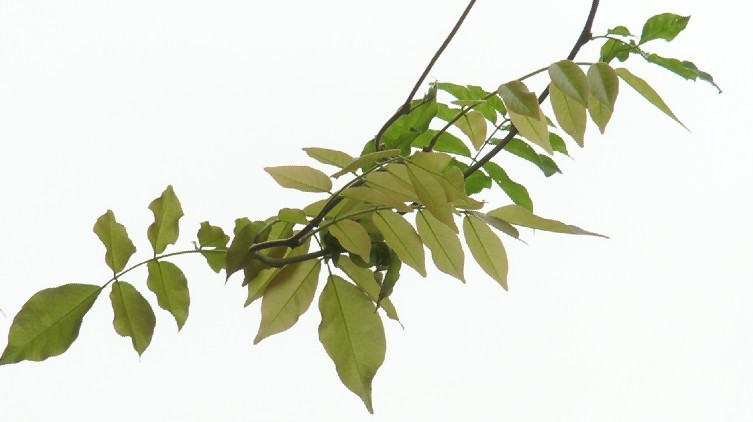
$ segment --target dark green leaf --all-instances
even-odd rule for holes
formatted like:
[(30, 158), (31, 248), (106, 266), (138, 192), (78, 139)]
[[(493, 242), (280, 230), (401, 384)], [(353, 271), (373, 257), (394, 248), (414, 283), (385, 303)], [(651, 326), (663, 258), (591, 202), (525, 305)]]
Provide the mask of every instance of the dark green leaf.
[(24, 360), (39, 361), (64, 353), (76, 339), (84, 316), (91, 308), (102, 288), (96, 285), (74, 284), (67, 284), (62, 286), (42, 290), (34, 294), (23, 306), (14, 319), (9, 331), (7, 345), (0, 359), (0, 365), (16, 363)]
[(691, 16), (682, 16), (670, 13), (663, 13), (652, 17), (647, 20), (642, 29), (640, 40), (640, 45), (655, 39), (663, 39), (667, 41), (672, 41), (679, 33), (685, 29)]
[(483, 167), (489, 175), (515, 203), (527, 209), (532, 210), (533, 206), (531, 199), (527, 190), (524, 186), (515, 182), (510, 179), (505, 171), (498, 165), (492, 162), (488, 162), (483, 165)]
[(486, 189), (491, 188), (492, 184), (492, 179), (483, 172), (481, 170), (477, 170), (464, 179), (465, 189), (468, 195), (472, 195), (480, 192)]
[(158, 301), (158, 305), (172, 314), (176, 321), (179, 330), (182, 328), (188, 316), (190, 301), (189, 293), (186, 279), (183, 273), (176, 265), (166, 261), (156, 261), (152, 260), (147, 265), (148, 271), (147, 286), (156, 296)]
[(377, 306), (391, 295), (396, 284), (399, 279), (402, 262), (394, 251), (389, 251), (389, 258), (388, 267), (381, 285), (377, 302)]
[(140, 356), (149, 345), (151, 341), (156, 323), (156, 317), (148, 301), (129, 283), (120, 281), (113, 282), (110, 298), (114, 313), (114, 318), (113, 323), (115, 330), (119, 335), (124, 336), (131, 337), (133, 347)]
[(117, 273), (123, 270), (131, 256), (136, 252), (136, 248), (128, 236), (125, 227), (121, 224), (117, 223), (113, 212), (109, 209), (106, 213), (99, 217), (95, 224), (93, 229), (106, 248), (105, 260), (107, 264), (113, 272)]
[(160, 197), (150, 203), (149, 208), (154, 214), (155, 221), (147, 228), (147, 236), (153, 248), (155, 254), (163, 253), (168, 245), (173, 244), (177, 241), (179, 234), (179, 219), (184, 215), (179, 201), (173, 190), (172, 186), (168, 186)]
[(569, 156), (566, 145), (563, 139), (555, 133), (551, 132), (549, 134), (549, 140), (552, 147), (554, 151), (561, 153), (565, 155)]
[(539, 167), (546, 177), (548, 177), (556, 173), (561, 173), (560, 169), (552, 159), (542, 154), (538, 154), (531, 146), (521, 139), (513, 138), (506, 146), (504, 150), (528, 161)]

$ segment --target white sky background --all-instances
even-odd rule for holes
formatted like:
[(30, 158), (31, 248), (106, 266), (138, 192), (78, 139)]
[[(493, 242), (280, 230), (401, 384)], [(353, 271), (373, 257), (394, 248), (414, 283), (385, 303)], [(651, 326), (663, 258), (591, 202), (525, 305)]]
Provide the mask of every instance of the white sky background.
[[(192, 313), (180, 334), (171, 316), (154, 305), (159, 320), (153, 342), (141, 359), (113, 329), (107, 290), (85, 320), (78, 340), (64, 356), (0, 368), (0, 419), (4, 421), (82, 420), (135, 421), (276, 420), (381, 421), (412, 420), (613, 421), (749, 421), (753, 419), (753, 254), (750, 192), (752, 148), (748, 131), (751, 58), (743, 47), (744, 14), (718, 2), (688, 1), (604, 2), (596, 17), (595, 34), (622, 23), (637, 33), (648, 16), (666, 11), (692, 15), (688, 29), (669, 45), (657, 40), (649, 46), (658, 53), (689, 60), (713, 74), (725, 94), (631, 59), (627, 65), (650, 82), (691, 130), (691, 135), (622, 83), (615, 114), (603, 137), (590, 125), (584, 150), (570, 142), (573, 159), (556, 157), (564, 173), (548, 178), (505, 154), (498, 161), (531, 192), (537, 213), (609, 235), (612, 240), (526, 232), (527, 245), (507, 240), (510, 292), (505, 292), (466, 256), (466, 286), (434, 269), (426, 280), (406, 268), (392, 298), (406, 329), (386, 319), (388, 356), (374, 382), (375, 417), (340, 382), (316, 335), (319, 318), (316, 303), (293, 329), (251, 346), (259, 321), (259, 304), (244, 309), (245, 291), (235, 277), (227, 285), (194, 255), (174, 259), (189, 277)], [(294, 2), (182, 1), (0, 1), (0, 6), (0, 220), (2, 224), (0, 279), (0, 336), (5, 338), (13, 316), (36, 290), (71, 282), (101, 284), (109, 278), (102, 245), (91, 230), (95, 219), (110, 207), (140, 249), (134, 260), (151, 254), (144, 231), (153, 218), (146, 205), (172, 183), (185, 210), (179, 247), (190, 248), (200, 221), (208, 220), (230, 231), (235, 217), (266, 218), (285, 206), (303, 206), (319, 197), (280, 188), (263, 170), (264, 165), (314, 164), (299, 148), (320, 145), (356, 154), (401, 102), (465, 6), (466, 1)], [(580, 32), (590, 2), (500, 2), (480, 0), (430, 78), (493, 88), (565, 56)], [(125, 277), (150, 298), (143, 270)], [(496, 206), (510, 201), (496, 189), (485, 197)], [(579, 60), (596, 61), (597, 45), (582, 50)], [(542, 78), (528, 85), (540, 92)]]

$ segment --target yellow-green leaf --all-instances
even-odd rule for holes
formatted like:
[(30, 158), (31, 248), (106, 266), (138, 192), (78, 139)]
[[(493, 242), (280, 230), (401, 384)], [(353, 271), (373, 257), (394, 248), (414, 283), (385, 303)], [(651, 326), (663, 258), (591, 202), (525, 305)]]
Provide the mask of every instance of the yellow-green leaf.
[(589, 81), (586, 75), (577, 64), (569, 60), (564, 60), (551, 64), (548, 71), (553, 85), (557, 87), (565, 96), (576, 101), (584, 107), (587, 107), (590, 89), (589, 85)]
[(310, 260), (285, 266), (266, 289), (261, 307), (261, 313), (262, 317), (260, 325), (254, 344), (271, 335), (287, 330), (297, 322), (300, 316), (307, 311), (313, 301), (321, 265), (319, 260)]
[(471, 143), (477, 150), (481, 148), (486, 140), (487, 132), (487, 126), (485, 118), (480, 112), (471, 110), (465, 114), (465, 115), (455, 122), (455, 125), (470, 139)]
[(172, 314), (176, 321), (179, 331), (183, 326), (188, 316), (190, 301), (189, 292), (186, 279), (183, 273), (176, 265), (166, 261), (151, 261), (147, 264), (148, 272), (147, 285), (150, 290), (155, 293), (159, 306)]
[(361, 186), (356, 187), (351, 187), (344, 190), (340, 193), (343, 197), (378, 205), (391, 207), (401, 212), (409, 212), (413, 209), (397, 196), (390, 193), (381, 191), (371, 187)]
[(412, 267), (420, 274), (425, 277), (426, 276), (425, 261), (423, 246), (420, 238), (413, 227), (403, 217), (392, 211), (388, 210), (382, 210), (374, 213), (373, 219), (374, 223), (384, 237), (386, 243), (398, 256), (404, 263)]
[[(246, 280), (244, 280), (244, 285), (247, 285), (248, 291), (247, 299), (244, 306), (248, 306), (256, 300), (262, 297), (265, 293), (267, 288), (275, 279), (279, 275), (283, 268), (272, 267), (263, 269), (252, 276), (247, 276)], [(283, 257), (287, 258), (301, 255), (307, 253), (310, 247), (310, 240), (308, 240), (301, 245), (293, 249), (287, 249), (286, 253)]]
[(508, 289), (507, 283), (508, 263), (506, 252), (500, 239), (487, 225), (484, 221), (477, 217), (469, 215), (464, 218), (463, 225), (463, 230), (466, 242), (474, 258), (480, 266), (488, 275), (494, 279), (506, 290)]
[(130, 337), (134, 348), (140, 356), (149, 345), (151, 341), (156, 323), (156, 318), (151, 306), (145, 298), (128, 282), (117, 281), (112, 284), (110, 298), (114, 313), (114, 317), (113, 324), (116, 332), (120, 335), (126, 337)]
[[(379, 172), (375, 172), (368, 174), (365, 178), (367, 185), (377, 190), (393, 196), (404, 202), (414, 202), (419, 199), (414, 192), (404, 165), (400, 164), (393, 164), (386, 167), (393, 171)], [(408, 180), (407, 184), (393, 172), (396, 168), (392, 166), (400, 166), (405, 171), (405, 175)]]
[(590, 235), (602, 237), (607, 237), (602, 235), (584, 230), (576, 226), (568, 225), (559, 221), (543, 218), (536, 215), (524, 208), (517, 205), (509, 205), (498, 208), (487, 213), (489, 216), (497, 218), (512, 224), (546, 231), (569, 234)]
[(371, 248), (371, 240), (367, 231), (362, 225), (352, 220), (340, 220), (329, 227), (330, 232), (340, 243), (346, 250), (355, 253), (368, 262), (370, 258)]
[(498, 91), (508, 111), (520, 115), (535, 119), (538, 119), (541, 113), (537, 98), (535, 94), (529, 90), (523, 82), (515, 80), (499, 86)]
[(288, 208), (282, 208), (278, 213), (278, 219), (283, 222), (306, 225), (308, 222), (305, 211), (300, 209)]
[(454, 220), (453, 208), (450, 202), (440, 177), (420, 167), (412, 165), (408, 167), (408, 174), (421, 204), (440, 221), (457, 232), (458, 230)]
[(586, 107), (573, 99), (565, 95), (554, 84), (550, 84), (550, 101), (557, 121), (563, 130), (575, 139), (579, 146), (583, 147), (584, 143), (584, 138), (587, 121)]
[(514, 226), (507, 222), (498, 218), (494, 217), (482, 212), (473, 212), (472, 214), (479, 218), (483, 220), (489, 225), (494, 228), (516, 239), (520, 240), (519, 236), (519, 232)]
[(597, 125), (601, 133), (604, 133), (605, 128), (611, 117), (619, 90), (619, 80), (615, 71), (607, 64), (603, 62), (599, 62), (590, 66), (587, 75), (590, 84), (591, 92), (588, 103), (588, 110), (592, 119)]
[(388, 150), (380, 151), (369, 153), (355, 159), (340, 170), (332, 175), (333, 178), (338, 178), (346, 173), (353, 172), (362, 167), (369, 166), (381, 160), (394, 157), (399, 155), (399, 149), (392, 149)]
[(612, 109), (607, 105), (597, 100), (595, 96), (591, 95), (589, 98), (589, 104), (588, 111), (591, 118), (597, 126), (602, 134), (605, 132), (605, 128), (611, 118), (612, 114)]
[(432, 258), (438, 269), (443, 272), (459, 279), (464, 282), (464, 255), (461, 244), (456, 233), (447, 226), (425, 211), (419, 211), (416, 215), (416, 225), (420, 237), (431, 252)]
[(357, 286), (363, 290), (372, 301), (380, 303), (380, 307), (384, 309), (387, 316), (393, 320), (400, 321), (395, 309), (390, 299), (385, 297), (380, 300), (379, 296), (381, 288), (374, 277), (374, 274), (368, 268), (364, 268), (357, 265), (347, 256), (343, 255), (338, 258), (337, 265)]
[(99, 217), (94, 226), (94, 231), (106, 248), (105, 259), (107, 265), (111, 268), (113, 272), (117, 273), (123, 270), (131, 256), (136, 252), (136, 248), (128, 236), (125, 227), (121, 224), (117, 223), (113, 212), (109, 209), (106, 213)]
[(508, 113), (511, 121), (523, 137), (542, 148), (551, 155), (555, 152), (554, 151), (549, 140), (549, 133), (546, 118), (541, 110), (539, 110), (539, 114), (537, 118), (533, 118), (528, 116), (522, 115), (509, 110)]
[(371, 299), (355, 286), (338, 276), (330, 276), (320, 296), (319, 304), (322, 320), (319, 329), (319, 338), (327, 353), (335, 364), (338, 375), (345, 386), (360, 397), (369, 411), (373, 414), (372, 397), (372, 381), (377, 371), (384, 361), (386, 350), (386, 343), (383, 326), (379, 313), (374, 312), (374, 305)]
[(276, 167), (266, 167), (265, 171), (272, 176), (277, 183), (284, 187), (298, 190), (306, 192), (329, 192), (332, 188), (332, 181), (327, 175), (319, 170), (306, 166), (280, 166)]
[(620, 68), (616, 71), (619, 76), (640, 94), (660, 110), (687, 129), (687, 128), (674, 114), (656, 91), (644, 80), (634, 75), (627, 68)]
[(62, 286), (42, 290), (34, 294), (22, 307), (14, 319), (9, 331), (7, 345), (0, 359), (0, 365), (16, 363), (24, 360), (39, 361), (64, 353), (76, 339), (84, 316), (91, 308), (102, 288), (96, 285), (74, 284), (67, 284)]
[(251, 257), (248, 251), (249, 247), (253, 244), (257, 233), (266, 225), (260, 221), (252, 222), (239, 219), (236, 223), (235, 237), (231, 243), (226, 254), (226, 278), (229, 278), (231, 275), (247, 266), (251, 261)]
[(155, 220), (147, 229), (147, 236), (156, 255), (162, 253), (168, 245), (173, 244), (177, 241), (179, 234), (179, 219), (184, 215), (179, 201), (173, 190), (172, 186), (168, 186), (158, 199), (157, 198), (150, 203), (149, 208), (153, 213)]
[(326, 164), (341, 168), (346, 166), (355, 159), (345, 152), (324, 148), (308, 147), (310, 148), (302, 148), (310, 157), (324, 164)]

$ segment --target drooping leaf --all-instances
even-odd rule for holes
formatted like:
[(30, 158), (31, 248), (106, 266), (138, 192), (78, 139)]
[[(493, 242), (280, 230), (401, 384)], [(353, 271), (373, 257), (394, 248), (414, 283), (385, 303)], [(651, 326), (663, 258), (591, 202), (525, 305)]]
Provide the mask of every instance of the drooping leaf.
[[(244, 280), (243, 285), (247, 287), (248, 291), (247, 299), (244, 304), (245, 308), (264, 295), (268, 286), (274, 282), (276, 278), (286, 266), (281, 268), (277, 267), (264, 267), (255, 272), (248, 272), (249, 266), (244, 270), (246, 276)], [(310, 238), (299, 246), (292, 249), (287, 249), (285, 255), (281, 256), (285, 258), (290, 258), (308, 253), (310, 248)], [(261, 262), (255, 260), (252, 262)]]
[(525, 116), (509, 111), (508, 116), (523, 137), (542, 148), (548, 153), (552, 155), (554, 151), (549, 141), (549, 132), (546, 118), (541, 110), (538, 118), (533, 118)]
[(489, 215), (485, 213), (477, 211), (472, 213), (474, 215), (479, 218), (483, 220), (490, 226), (516, 239), (520, 240), (519, 232), (514, 226), (507, 222), (498, 218)]
[[(368, 174), (365, 178), (367, 185), (385, 193), (395, 196), (404, 202), (413, 202), (419, 200), (413, 189), (407, 170), (403, 164), (393, 164), (386, 167), (388, 171), (384, 172), (375, 172)], [(402, 171), (405, 175), (405, 179), (401, 178), (397, 171)]]
[(121, 281), (115, 281), (112, 286), (110, 298), (114, 313), (114, 318), (113, 323), (115, 331), (120, 335), (126, 337), (130, 337), (134, 348), (139, 355), (143, 353), (149, 345), (151, 341), (156, 323), (156, 318), (151, 306), (148, 302), (131, 284)]
[(211, 225), (207, 222), (202, 222), (197, 235), (199, 246), (201, 249), (211, 248), (201, 252), (211, 269), (217, 273), (225, 268), (226, 258), (226, 252), (224, 249), (231, 238), (219, 227)]
[(550, 101), (557, 121), (562, 129), (571, 136), (577, 142), (579, 146), (583, 147), (585, 131), (587, 122), (586, 107), (574, 100), (566, 96), (554, 85), (550, 83)]
[(254, 238), (265, 225), (262, 221), (250, 222), (236, 220), (236, 225), (235, 236), (231, 244), (228, 249), (226, 256), (226, 279), (228, 279), (231, 275), (247, 266), (251, 262), (252, 258), (248, 251), (250, 246), (254, 244)]
[(76, 339), (84, 316), (91, 308), (102, 288), (96, 285), (74, 284), (67, 284), (58, 287), (41, 290), (33, 295), (22, 307), (14, 319), (9, 331), (7, 345), (0, 359), (0, 365), (16, 363), (24, 360), (39, 361), (64, 353)]
[(125, 227), (121, 224), (117, 223), (113, 212), (109, 209), (106, 213), (99, 217), (94, 226), (94, 231), (106, 248), (105, 259), (107, 265), (111, 268), (113, 272), (117, 273), (123, 270), (131, 256), (136, 252), (136, 248), (128, 236)]
[(387, 300), (393, 291), (394, 287), (399, 279), (402, 262), (394, 251), (389, 251), (389, 256), (388, 267), (380, 288), (377, 302), (377, 306), (380, 306), (383, 301)]
[(535, 119), (538, 119), (541, 113), (537, 98), (535, 94), (529, 90), (523, 82), (515, 80), (501, 85), (498, 89), (498, 93), (502, 98), (508, 112), (516, 113), (516, 114)]
[(425, 278), (426, 274), (424, 252), (422, 243), (420, 238), (413, 227), (401, 215), (389, 210), (375, 211), (373, 218), (374, 223), (384, 237), (386, 243), (398, 256), (402, 261), (413, 268)]
[(254, 342), (256, 344), (266, 337), (285, 331), (294, 325), (302, 314), (306, 312), (312, 303), (316, 290), (321, 264), (319, 260), (311, 260), (287, 265), (283, 268), (266, 289), (261, 307), (261, 323)]
[(176, 321), (179, 331), (183, 326), (188, 316), (190, 301), (189, 292), (186, 279), (183, 273), (176, 265), (166, 261), (156, 261), (152, 260), (147, 265), (148, 273), (147, 284), (148, 288), (156, 295), (159, 306), (172, 314)]
[(620, 25), (608, 30), (608, 34), (618, 35), (623, 36), (631, 36), (631, 34), (629, 30), (624, 26)]
[(568, 225), (559, 221), (543, 218), (536, 215), (524, 208), (516, 205), (509, 205), (498, 208), (487, 213), (489, 216), (497, 218), (512, 224), (546, 231), (569, 234), (588, 235), (603, 237), (605, 236), (584, 230), (576, 226)]
[(284, 187), (298, 190), (306, 192), (329, 192), (332, 188), (332, 181), (328, 176), (319, 170), (306, 166), (280, 166), (276, 167), (265, 167), (265, 171), (272, 176), (277, 183)]
[(691, 69), (696, 71), (698, 75), (698, 79), (705, 81), (712, 85), (717, 89), (719, 93), (723, 93), (721, 89), (714, 81), (713, 77), (708, 73), (701, 70), (692, 62), (687, 61), (683, 61), (684, 66)]
[(672, 58), (663, 57), (656, 54), (650, 54), (645, 58), (648, 62), (656, 64), (684, 78), (684, 79), (695, 80), (698, 76), (698, 72), (691, 67), (686, 66), (685, 62)]
[(340, 168), (344, 167), (354, 160), (354, 158), (345, 152), (324, 148), (310, 147), (308, 148), (303, 148), (307, 155), (321, 163), (334, 166)]
[(484, 164), (483, 167), (498, 186), (517, 204), (532, 211), (533, 207), (532, 201), (527, 190), (524, 186), (513, 181), (499, 165), (490, 161)]
[(370, 166), (381, 160), (398, 156), (400, 152), (399, 148), (370, 153), (357, 158), (337, 172), (332, 175), (333, 178), (337, 178), (350, 172), (353, 172), (362, 167)]
[(565, 143), (561, 136), (553, 132), (550, 132), (549, 137), (550, 144), (552, 145), (553, 150), (562, 154), (569, 156), (566, 144)]
[(656, 107), (685, 128), (687, 128), (675, 115), (670, 109), (659, 95), (647, 82), (631, 73), (628, 69), (624, 68), (617, 69), (617, 74), (634, 89)]
[[(434, 145), (433, 150), (451, 153), (468, 157), (470, 156), (470, 151), (466, 145), (459, 138), (452, 134), (447, 132), (442, 132), (438, 137)], [(434, 130), (428, 130), (420, 135), (412, 142), (412, 146), (418, 148), (422, 148), (428, 145), (433, 138), (437, 135), (438, 131)]]
[(530, 145), (518, 138), (514, 138), (509, 141), (504, 150), (528, 161), (535, 165), (548, 177), (556, 173), (561, 173), (561, 171), (555, 162), (547, 156), (537, 153)]
[(494, 279), (506, 290), (508, 289), (507, 283), (508, 265), (507, 256), (502, 243), (498, 236), (492, 231), (482, 219), (468, 214), (463, 221), (463, 231), (468, 247), (477, 263), (488, 275)]
[(480, 112), (471, 110), (465, 114), (465, 115), (455, 122), (455, 125), (470, 139), (471, 143), (475, 148), (477, 150), (481, 148), (486, 140), (487, 128), (486, 120)]
[(592, 65), (589, 69), (587, 75), (590, 81), (591, 93), (588, 104), (588, 110), (592, 119), (597, 125), (601, 133), (604, 133), (606, 125), (611, 118), (618, 93), (618, 78), (616, 72), (606, 63), (600, 62)]
[(553, 64), (549, 67), (548, 72), (552, 82), (565, 96), (574, 100), (585, 107), (588, 103), (588, 98), (590, 91), (589, 81), (586, 75), (577, 64), (569, 60), (563, 60)]
[(381, 288), (374, 277), (374, 274), (368, 268), (364, 268), (357, 265), (348, 257), (344, 255), (338, 259), (337, 266), (353, 281), (375, 303), (379, 302), (381, 307), (385, 310), (386, 315), (393, 320), (400, 321), (393, 304), (388, 298), (384, 298), (380, 301), (379, 293)]
[(609, 106), (604, 104), (597, 100), (595, 96), (591, 95), (589, 98), (589, 103), (588, 112), (591, 117), (592, 121), (596, 124), (599, 129), (600, 133), (604, 134), (606, 126), (611, 118), (612, 114), (612, 110)]
[(486, 189), (491, 188), (492, 184), (492, 179), (481, 170), (477, 170), (471, 174), (465, 179), (464, 183), (465, 189), (468, 195), (472, 195), (480, 192)]
[(663, 13), (649, 18), (644, 24), (640, 39), (640, 45), (655, 39), (663, 39), (667, 41), (671, 41), (681, 32), (685, 29), (691, 16), (682, 16), (670, 13)]
[(617, 58), (620, 62), (627, 60), (631, 51), (635, 51), (637, 47), (632, 40), (628, 43), (614, 39), (610, 39), (605, 42), (600, 51), (600, 57), (599, 61), (609, 63), (612, 59)]
[(343, 197), (361, 201), (372, 204), (392, 207), (401, 212), (409, 212), (413, 209), (404, 203), (400, 198), (393, 194), (381, 191), (371, 187), (361, 186), (347, 188), (340, 193)]
[(386, 344), (384, 329), (379, 313), (374, 312), (374, 305), (370, 298), (355, 286), (338, 276), (330, 276), (320, 296), (319, 304), (322, 320), (319, 329), (319, 338), (327, 353), (335, 364), (338, 375), (345, 386), (360, 397), (369, 411), (373, 414), (372, 397), (372, 380), (385, 358)]
[(169, 185), (161, 195), (150, 203), (149, 208), (153, 213), (155, 220), (147, 229), (147, 236), (153, 248), (155, 254), (163, 253), (168, 245), (173, 244), (177, 241), (179, 234), (179, 219), (184, 215), (179, 201), (173, 190), (172, 186)]
[(338, 221), (329, 227), (330, 232), (340, 243), (348, 251), (358, 254), (366, 261), (370, 260), (371, 246), (371, 240), (367, 231), (361, 224), (352, 220), (345, 219)]
[(305, 225), (308, 223), (305, 212), (300, 209), (286, 208), (282, 208), (278, 213), (278, 219), (284, 222)]
[(457, 232), (451, 205), (444, 187), (439, 177), (434, 174), (430, 171), (417, 165), (408, 167), (408, 173), (414, 189), (421, 203), (439, 220)]
[(456, 233), (429, 213), (420, 210), (416, 215), (416, 225), (419, 235), (423, 242), (431, 251), (432, 259), (439, 270), (454, 277), (464, 282), (464, 254), (460, 242)]

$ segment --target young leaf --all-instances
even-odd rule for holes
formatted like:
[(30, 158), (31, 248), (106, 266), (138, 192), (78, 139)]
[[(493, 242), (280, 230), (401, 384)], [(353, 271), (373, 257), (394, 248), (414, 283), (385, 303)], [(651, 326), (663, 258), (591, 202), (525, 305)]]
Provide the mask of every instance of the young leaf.
[(612, 110), (609, 106), (604, 104), (597, 100), (595, 96), (591, 95), (589, 98), (589, 105), (588, 110), (590, 115), (592, 119), (599, 129), (600, 133), (604, 134), (606, 126), (611, 118)]
[(583, 147), (585, 131), (587, 122), (586, 107), (580, 103), (562, 93), (554, 84), (550, 84), (550, 101), (557, 121), (562, 129), (568, 134), (577, 142), (579, 146)]
[(354, 158), (345, 152), (324, 148), (308, 147), (310, 148), (302, 148), (310, 157), (324, 164), (330, 165), (341, 168), (344, 167), (354, 160)]
[(147, 286), (156, 295), (159, 306), (172, 314), (176, 321), (179, 331), (183, 326), (188, 316), (190, 301), (189, 293), (186, 279), (183, 273), (176, 265), (166, 261), (158, 261), (152, 260), (147, 265), (148, 271)]
[(630, 71), (625, 68), (617, 68), (617, 74), (634, 89), (651, 103), (685, 128), (688, 129), (674, 114), (659, 95), (647, 82), (631, 73)]
[(679, 60), (674, 58), (668, 58), (660, 56), (656, 54), (650, 54), (644, 58), (649, 62), (656, 64), (686, 79), (693, 80), (695, 81), (698, 76), (697, 69), (687, 66), (685, 62)]
[(589, 93), (590, 92), (589, 81), (586, 75), (577, 64), (569, 60), (562, 60), (551, 65), (548, 70), (549, 75), (553, 85), (557, 87), (565, 96), (577, 102), (583, 106), (587, 106)]
[(439, 270), (456, 278), (464, 282), (464, 254), (459, 240), (457, 234), (430, 214), (424, 211), (419, 211), (416, 215), (416, 225), (420, 237), (431, 252), (432, 258), (435, 264)]
[(532, 201), (527, 190), (524, 186), (513, 181), (501, 167), (495, 163), (490, 161), (484, 164), (483, 167), (498, 186), (517, 204), (532, 211), (533, 207)]
[(486, 140), (487, 128), (486, 120), (480, 112), (471, 110), (465, 114), (465, 115), (455, 122), (455, 125), (470, 139), (471, 143), (475, 148), (477, 150), (481, 148)]
[(605, 236), (587, 231), (575, 226), (565, 224), (561, 222), (540, 217), (522, 207), (515, 205), (509, 205), (487, 212), (489, 216), (497, 218), (512, 224), (546, 231), (569, 234), (588, 235), (603, 237)]
[(106, 248), (105, 261), (115, 274), (123, 270), (131, 256), (136, 252), (136, 248), (128, 236), (125, 227), (121, 224), (117, 223), (113, 212), (110, 210), (98, 218), (94, 226), (93, 231), (97, 235)]
[(320, 296), (319, 304), (322, 320), (319, 329), (319, 338), (327, 353), (335, 364), (337, 372), (344, 385), (362, 399), (369, 412), (373, 414), (372, 397), (372, 380), (385, 358), (386, 344), (383, 325), (378, 313), (374, 312), (373, 302), (359, 289), (338, 276), (330, 276)]
[(150, 203), (149, 208), (154, 214), (155, 221), (147, 228), (147, 236), (153, 248), (155, 254), (163, 253), (168, 245), (173, 244), (177, 241), (179, 234), (179, 219), (184, 215), (179, 201), (173, 189), (169, 184), (161, 196)]
[(508, 288), (507, 283), (508, 265), (507, 256), (501, 240), (497, 236), (487, 225), (484, 221), (474, 216), (469, 215), (464, 218), (463, 225), (463, 232), (468, 246), (474, 258), (482, 269), (490, 276), (498, 282), (506, 291)]
[(140, 356), (149, 345), (151, 341), (156, 323), (156, 317), (148, 301), (129, 283), (120, 281), (115, 281), (112, 285), (112, 289), (110, 294), (110, 298), (114, 313), (114, 318), (113, 323), (115, 330), (119, 335), (124, 336), (131, 337), (133, 347)]
[(332, 188), (332, 182), (328, 176), (319, 170), (306, 166), (280, 166), (276, 167), (266, 167), (265, 171), (272, 176), (277, 183), (284, 187), (298, 190), (306, 192), (329, 192)]
[(537, 98), (535, 94), (529, 90), (523, 82), (515, 80), (499, 86), (498, 91), (503, 100), (508, 112), (509, 112), (535, 119), (538, 119), (541, 113)]
[(610, 39), (605, 42), (600, 51), (600, 57), (599, 61), (609, 63), (612, 59), (616, 58), (620, 61), (625, 61), (629, 56), (630, 52), (636, 48), (632, 40), (629, 44), (619, 40), (614, 39)]
[(392, 211), (389, 210), (375, 211), (373, 219), (374, 223), (383, 235), (386, 243), (398, 256), (402, 261), (413, 268), (425, 278), (426, 274), (424, 252), (421, 240), (414, 229), (403, 217)]
[(589, 69), (587, 75), (590, 81), (591, 93), (588, 104), (588, 109), (592, 119), (597, 125), (601, 133), (604, 133), (607, 124), (611, 117), (616, 99), (618, 94), (618, 78), (616, 72), (606, 63), (600, 62), (592, 65)]
[(343, 255), (338, 259), (337, 266), (362, 290), (370, 299), (376, 303), (381, 301), (380, 306), (384, 309), (387, 316), (394, 320), (399, 321), (395, 308), (391, 301), (387, 298), (379, 298), (381, 288), (374, 277), (374, 274), (369, 269), (360, 267), (354, 263), (348, 256)]
[(367, 231), (362, 225), (352, 220), (345, 219), (337, 222), (329, 227), (330, 232), (340, 243), (348, 251), (358, 254), (365, 261), (370, 260), (371, 246), (371, 240)]
[(261, 310), (262, 318), (258, 332), (254, 341), (255, 345), (263, 339), (277, 333), (287, 330), (297, 322), (300, 316), (307, 311), (313, 300), (317, 285), (321, 264), (319, 260), (310, 260), (285, 266), (266, 289), (262, 303)]
[(550, 132), (549, 137), (550, 144), (552, 145), (553, 150), (569, 157), (569, 154), (565, 143), (561, 136), (554, 132)]
[(691, 16), (686, 17), (670, 13), (663, 13), (649, 18), (645, 23), (642, 29), (640, 40), (640, 45), (655, 39), (663, 39), (667, 41), (672, 41), (679, 33), (685, 29)]
[(58, 287), (41, 290), (33, 295), (23, 306), (14, 319), (9, 331), (7, 345), (0, 359), (0, 365), (16, 363), (24, 360), (39, 361), (64, 353), (76, 339), (84, 316), (91, 308), (102, 288), (96, 285), (74, 284), (67, 284)]
[(370, 153), (357, 158), (337, 172), (332, 175), (333, 178), (337, 178), (350, 172), (353, 172), (362, 167), (370, 166), (381, 160), (391, 158), (399, 155), (399, 149), (392, 149)]

